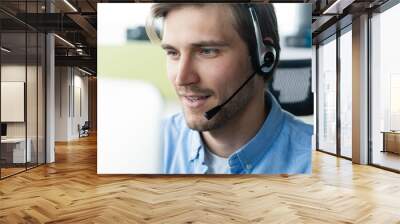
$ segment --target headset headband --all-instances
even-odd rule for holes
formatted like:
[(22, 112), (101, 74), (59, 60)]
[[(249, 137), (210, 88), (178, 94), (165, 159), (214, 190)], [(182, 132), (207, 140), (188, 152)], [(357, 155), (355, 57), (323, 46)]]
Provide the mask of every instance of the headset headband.
[(261, 76), (267, 76), (271, 75), (275, 64), (276, 58), (276, 51), (273, 45), (269, 40), (265, 40), (263, 39), (256, 11), (254, 7), (252, 4), (248, 4), (249, 11), (251, 16), (255, 34), (257, 47), (257, 69)]

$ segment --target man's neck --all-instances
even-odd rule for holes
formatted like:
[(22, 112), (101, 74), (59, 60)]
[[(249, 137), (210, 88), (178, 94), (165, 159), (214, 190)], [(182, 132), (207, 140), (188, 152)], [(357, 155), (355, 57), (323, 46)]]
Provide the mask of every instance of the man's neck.
[(265, 100), (264, 92), (260, 92), (252, 99), (244, 110), (222, 127), (216, 130), (209, 131), (201, 133), (203, 140), (207, 146), (210, 151), (219, 156), (228, 157), (253, 138), (262, 126), (265, 120), (268, 115), (269, 108), (266, 107)]

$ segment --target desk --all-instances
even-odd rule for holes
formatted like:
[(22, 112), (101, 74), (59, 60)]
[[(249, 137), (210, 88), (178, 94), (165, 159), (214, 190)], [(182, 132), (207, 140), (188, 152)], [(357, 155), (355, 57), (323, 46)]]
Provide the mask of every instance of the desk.
[(400, 154), (400, 131), (385, 131), (380, 133), (383, 133), (383, 151), (381, 152), (390, 152), (398, 154)]
[[(20, 163), (31, 162), (31, 146), (32, 142), (30, 138), (27, 138), (27, 143), (28, 141), (26, 153), (25, 155), (25, 138), (7, 138), (5, 139), (1, 139), (2, 151), (1, 153), (3, 158), (5, 158), (7, 162), (12, 163)], [(27, 161), (24, 160), (27, 158)]]

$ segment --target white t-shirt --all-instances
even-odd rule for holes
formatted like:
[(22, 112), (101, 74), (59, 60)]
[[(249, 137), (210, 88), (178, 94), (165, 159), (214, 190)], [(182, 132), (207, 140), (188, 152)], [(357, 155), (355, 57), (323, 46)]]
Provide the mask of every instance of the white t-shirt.
[(204, 161), (208, 168), (207, 173), (208, 174), (223, 174), (228, 173), (229, 167), (228, 158), (221, 157), (213, 153), (205, 147), (205, 159)]

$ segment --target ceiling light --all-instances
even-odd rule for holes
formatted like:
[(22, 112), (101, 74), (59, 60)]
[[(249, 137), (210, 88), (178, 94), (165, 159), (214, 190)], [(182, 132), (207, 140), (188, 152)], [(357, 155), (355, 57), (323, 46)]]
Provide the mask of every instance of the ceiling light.
[(337, 0), (327, 8), (322, 14), (326, 15), (327, 14), (342, 14), (344, 9), (353, 3), (356, 0)]
[(64, 1), (73, 11), (78, 12), (78, 10), (69, 2), (67, 1), (69, 0), (64, 0)]
[(92, 76), (92, 74), (87, 71), (82, 69), (78, 67), (78, 71), (79, 70), (84, 73), (90, 76)]
[(56, 34), (53, 35), (65, 43), (73, 48), (75, 48), (75, 45), (74, 45), (65, 39), (60, 36)]
[(1, 51), (3, 51), (7, 53), (10, 53), (12, 51), (4, 47), (1, 47)]

